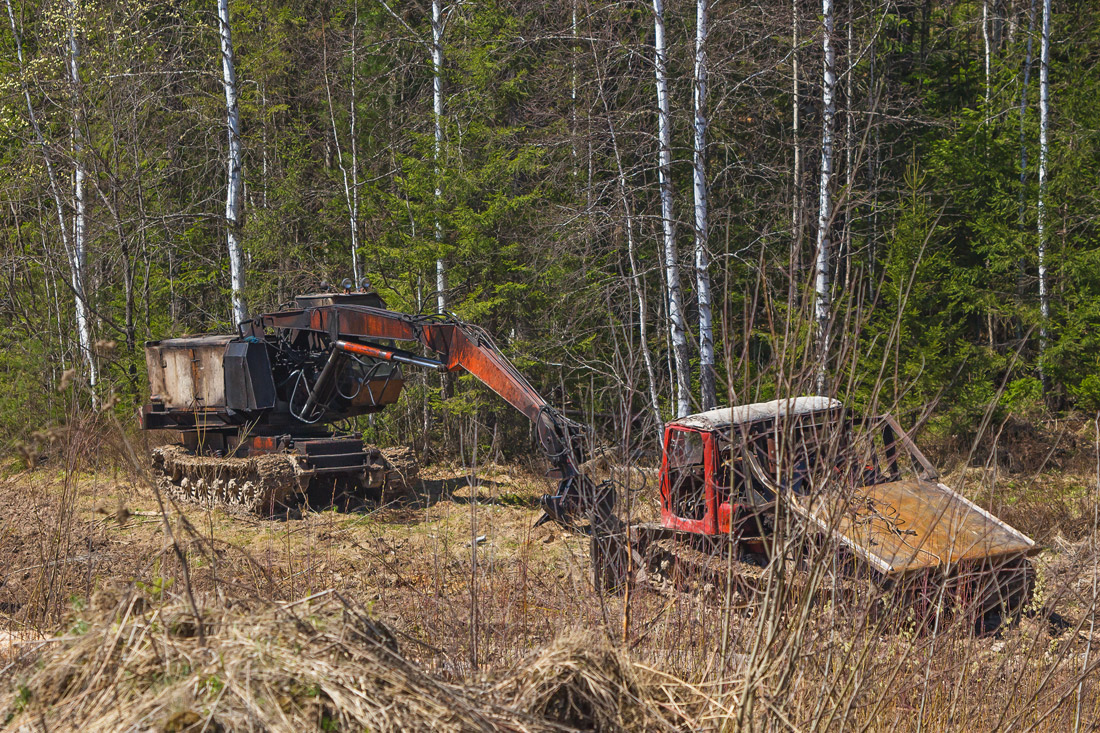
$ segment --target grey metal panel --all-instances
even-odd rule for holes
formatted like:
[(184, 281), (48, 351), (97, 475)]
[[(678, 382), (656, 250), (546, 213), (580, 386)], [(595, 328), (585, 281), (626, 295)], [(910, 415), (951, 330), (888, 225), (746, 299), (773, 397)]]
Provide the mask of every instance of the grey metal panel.
[(224, 366), (224, 387), (226, 406), (231, 409), (249, 412), (272, 408), (275, 404), (276, 398), (275, 385), (266, 344), (256, 341), (232, 341), (225, 347)]

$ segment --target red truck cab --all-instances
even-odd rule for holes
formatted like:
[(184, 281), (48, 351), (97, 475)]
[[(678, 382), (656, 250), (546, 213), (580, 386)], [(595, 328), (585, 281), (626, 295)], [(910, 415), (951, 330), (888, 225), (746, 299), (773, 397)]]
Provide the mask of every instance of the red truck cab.
[(745, 464), (745, 452), (751, 452), (760, 465), (771, 468), (776, 465), (776, 428), (784, 418), (808, 415), (840, 416), (842, 403), (825, 397), (812, 396), (716, 409), (678, 419), (667, 424), (664, 433), (663, 457), (660, 475), (660, 496), (662, 525), (668, 528), (703, 535), (728, 534), (732, 523), (739, 523), (758, 512), (768, 501), (768, 489), (760, 485)]

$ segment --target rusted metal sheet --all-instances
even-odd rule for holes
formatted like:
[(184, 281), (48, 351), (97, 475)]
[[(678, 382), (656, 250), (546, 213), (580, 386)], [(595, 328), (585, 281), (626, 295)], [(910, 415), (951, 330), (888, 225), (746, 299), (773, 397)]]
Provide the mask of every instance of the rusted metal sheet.
[(390, 405), (397, 401), (404, 385), (404, 380), (395, 378), (366, 380), (356, 396), (349, 401), (352, 407), (365, 409)]
[(210, 408), (225, 405), (225, 395), (223, 363), (226, 345), (237, 337), (232, 335), (214, 335), (210, 336), (179, 338), (147, 343), (145, 349), (151, 392), (155, 401), (160, 401), (169, 409), (192, 410), (198, 408)]
[(334, 339), (364, 337), (418, 342), (443, 355), (446, 371), (466, 370), (532, 420), (537, 420), (547, 406), (546, 402), (530, 384), (491, 343), (482, 343), (489, 338), (449, 319), (434, 320), (366, 306), (340, 305), (331, 307), (288, 311), (260, 316), (254, 322), (253, 333), (262, 334), (265, 329), (298, 329), (327, 334)]
[(253, 335), (262, 335), (265, 329), (308, 330), (327, 334), (332, 338), (368, 336), (372, 338), (411, 341), (421, 341), (419, 323), (408, 315), (366, 306), (344, 305), (287, 311), (259, 316), (253, 321), (252, 330)]
[[(769, 433), (766, 469), (747, 443), (741, 455), (755, 480), (781, 502), (889, 578), (927, 570), (1024, 557), (1039, 551), (1034, 541), (937, 480), (938, 473), (892, 416), (884, 415), (869, 421), (864, 439), (881, 437), (880, 452), (856, 455), (856, 466), (865, 468), (862, 473), (875, 476), (873, 485), (852, 484), (853, 472), (840, 469), (854, 457), (844, 458), (843, 452), (830, 456), (826, 446), (854, 446), (848, 422), (810, 424), (818, 433), (775, 428), (770, 431), (789, 441), (786, 451), (776, 452)], [(787, 408), (785, 415), (832, 418), (835, 406), (830, 402), (815, 410), (810, 402)], [(816, 480), (798, 478), (798, 465), (776, 465), (781, 452), (787, 464), (818, 465)], [(751, 414), (768, 418), (767, 404), (749, 406)], [(898, 469), (902, 451), (913, 461), (907, 472)], [(751, 432), (734, 435), (749, 443), (763, 434)], [(882, 472), (874, 467), (882, 460)]]
[(842, 498), (830, 496), (811, 498), (787, 492), (781, 494), (793, 509), (833, 535), (883, 573), (892, 575), (979, 559), (1032, 554), (1039, 550), (1033, 541), (943, 484), (917, 480), (904, 480), (865, 486)]

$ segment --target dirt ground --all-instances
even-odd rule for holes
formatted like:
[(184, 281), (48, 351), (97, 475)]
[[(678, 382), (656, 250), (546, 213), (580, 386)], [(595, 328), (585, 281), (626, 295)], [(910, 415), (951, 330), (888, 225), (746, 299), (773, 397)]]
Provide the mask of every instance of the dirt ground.
[[(535, 529), (538, 497), (551, 486), (547, 480), (519, 469), (491, 466), (479, 470), (476, 480), (449, 466), (426, 469), (416, 495), (356, 513), (302, 510), (299, 518), (258, 518), (182, 502), (168, 509), (172, 520), (166, 528), (153, 491), (145, 482), (121, 475), (82, 473), (71, 477), (47, 465), (36, 470), (11, 472), (0, 481), (0, 505), (6, 508), (0, 527), (0, 555), (8, 560), (0, 573), (0, 630), (17, 639), (45, 636), (101, 587), (134, 581), (177, 594), (182, 577), (179, 561), (168, 539), (168, 530), (186, 548), (191, 587), (197, 596), (239, 600), (292, 600), (332, 588), (367, 605), (407, 642), (409, 653), (430, 665), (458, 675), (515, 662), (528, 650), (571, 629), (597, 627), (621, 613), (616, 603), (594, 593), (588, 575), (588, 540), (547, 524)], [(17, 640), (4, 649), (8, 657), (19, 650)]]
[[(824, 710), (822, 680), (857, 697), (846, 703), (850, 722), (883, 719), (871, 729), (910, 729), (921, 700), (936, 701), (921, 716), (959, 729), (961, 711), (999, 709), (1007, 720), (1053, 730), (1072, 718), (1076, 679), (1086, 720), (1100, 722), (1100, 698), (1094, 665), (1100, 643), (1090, 615), (1097, 556), (1085, 505), (1094, 486), (1088, 476), (995, 477), (977, 468), (954, 472), (946, 480), (1037, 538), (1046, 548), (1036, 561), (1039, 577), (1033, 609), (1019, 624), (986, 638), (962, 634), (948, 644), (904, 631), (867, 633), (858, 612), (829, 604), (815, 609), (807, 632), (797, 639), (778, 626), (771, 645), (797, 645), (798, 674), (756, 670), (765, 619), (729, 612), (708, 588), (689, 592), (636, 586), (629, 596), (597, 593), (590, 580), (588, 540), (550, 524), (535, 528), (539, 496), (553, 487), (549, 479), (515, 466), (482, 466), (474, 475), (460, 466), (428, 466), (415, 496), (356, 513), (305, 510), (288, 518), (257, 518), (189, 504), (168, 507), (166, 523), (149, 483), (118, 469), (70, 472), (48, 463), (28, 472), (10, 463), (0, 477), (0, 558), (0, 678), (29, 669), (51, 644), (81, 632), (81, 611), (101, 593), (132, 583), (152, 597), (184, 599), (188, 585), (197, 602), (247, 610), (272, 601), (293, 601), (331, 590), (364, 607), (393, 631), (404, 656), (441, 680), (476, 680), (510, 669), (538, 649), (572, 633), (597, 631), (654, 672), (727, 691), (759, 672), (763, 681), (781, 675), (786, 716), (801, 712), (811, 721)], [(838, 652), (861, 659), (863, 681), (854, 687), (830, 661)], [(649, 519), (654, 512), (651, 489), (634, 494), (633, 516)], [(960, 703), (958, 685), (977, 685), (969, 702)], [(1041, 712), (1045, 700), (1053, 700), (1053, 714)], [(1009, 688), (1021, 693), (1018, 700), (1003, 698)], [(839, 691), (824, 696), (839, 705)], [(993, 687), (976, 680), (1001, 680)]]

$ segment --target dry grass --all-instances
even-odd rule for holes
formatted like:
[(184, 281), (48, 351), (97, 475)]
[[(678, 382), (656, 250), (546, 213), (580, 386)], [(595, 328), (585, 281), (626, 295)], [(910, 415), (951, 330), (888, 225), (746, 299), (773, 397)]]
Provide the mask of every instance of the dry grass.
[[(720, 592), (637, 585), (629, 597), (598, 594), (590, 584), (587, 541), (550, 526), (532, 528), (535, 500), (548, 486), (544, 478), (511, 466), (482, 466), (474, 478), (458, 466), (428, 470), (420, 502), (352, 514), (308, 511), (294, 520), (257, 520), (193, 506), (169, 507), (170, 541), (154, 498), (139, 478), (91, 461), (13, 472), (0, 481), (0, 503), (9, 508), (0, 527), (0, 553), (11, 560), (0, 574), (0, 618), (11, 641), (2, 660), (7, 727), (34, 730), (218, 730), (409, 729), (540, 730), (569, 728), (615, 730), (1089, 730), (1100, 720), (1096, 615), (1098, 550), (1092, 530), (1095, 477), (1061, 472), (1023, 475), (978, 468), (959, 469), (948, 481), (1044, 541), (1035, 604), (1018, 624), (978, 637), (966, 620), (945, 618), (932, 629), (921, 627), (870, 587), (853, 597), (832, 593), (830, 571), (773, 586), (765, 603), (748, 611), (731, 609)], [(197, 625), (186, 589), (193, 593), (203, 622)], [(653, 511), (638, 494), (637, 514)]]
[(595, 635), (566, 637), (498, 679), (458, 685), (429, 675), (401, 655), (393, 633), (336, 591), (286, 604), (222, 604), (203, 607), (197, 620), (187, 604), (129, 591), (120, 597), (98, 595), (94, 607), (74, 618), (69, 633), (56, 639), (0, 715), (10, 729), (110, 731), (131, 730), (195, 731), (262, 730), (298, 733), (303, 730), (440, 731), (678, 730), (690, 728), (708, 701), (685, 685), (636, 669), (625, 656)]

